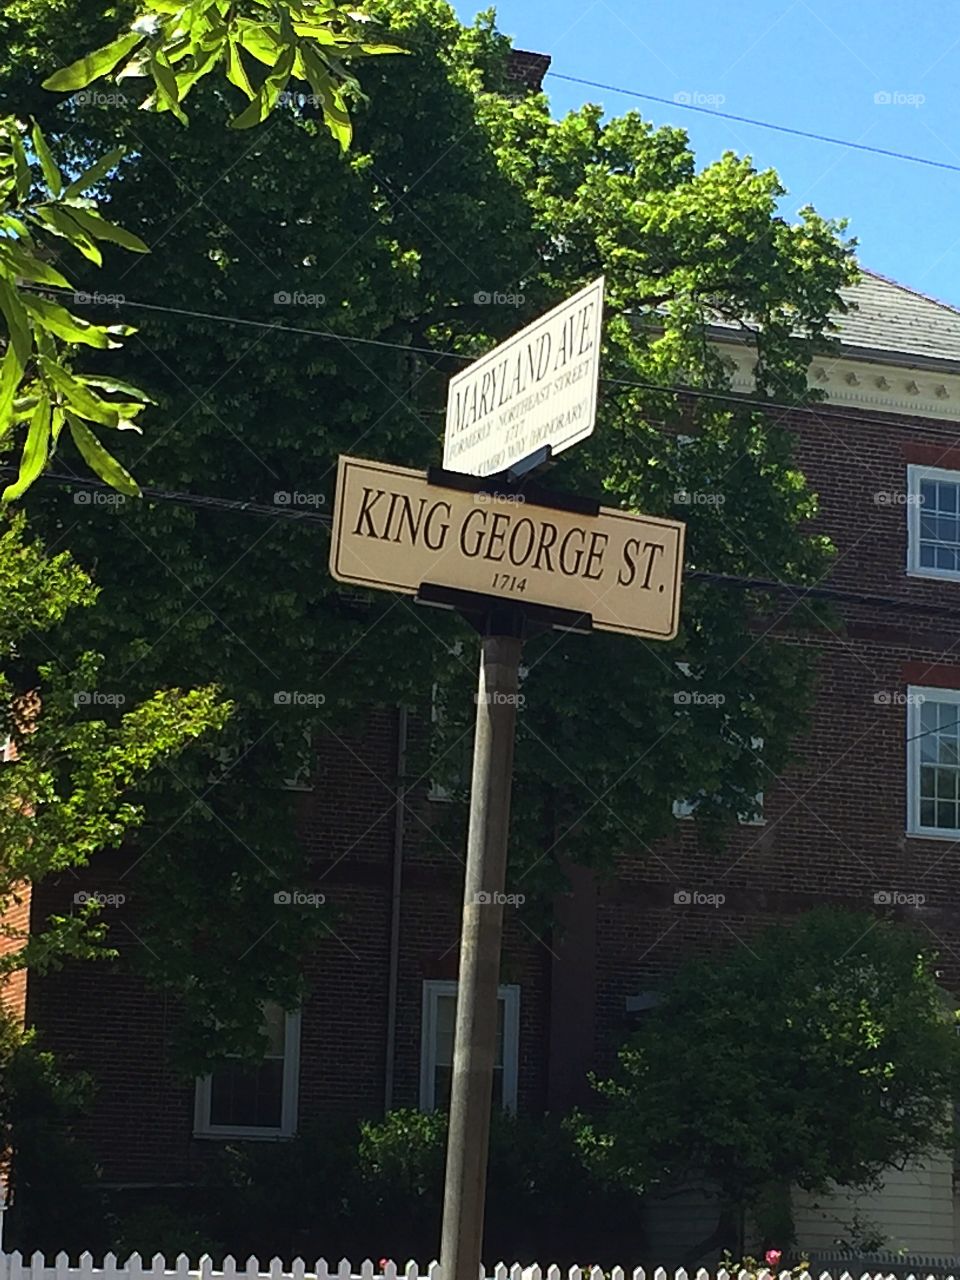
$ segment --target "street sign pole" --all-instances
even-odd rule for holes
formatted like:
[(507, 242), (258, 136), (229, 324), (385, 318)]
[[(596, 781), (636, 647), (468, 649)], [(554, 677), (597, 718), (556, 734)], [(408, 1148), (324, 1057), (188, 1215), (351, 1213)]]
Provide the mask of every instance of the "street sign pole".
[(489, 614), (481, 648), (463, 912), (441, 1247), (442, 1280), (478, 1280), (481, 1264), (487, 1167), (498, 1010), (498, 996), (512, 775), (523, 620), (521, 612), (508, 607)]

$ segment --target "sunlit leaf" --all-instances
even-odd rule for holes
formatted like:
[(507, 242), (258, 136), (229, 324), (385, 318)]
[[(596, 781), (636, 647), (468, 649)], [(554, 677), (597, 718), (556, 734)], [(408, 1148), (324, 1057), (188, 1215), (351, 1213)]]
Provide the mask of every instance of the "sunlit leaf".
[(33, 146), (41, 165), (46, 183), (55, 199), (60, 196), (63, 185), (61, 172), (50, 151), (42, 131), (37, 123), (33, 120), (31, 134)]
[(71, 343), (78, 343), (101, 349), (119, 345), (110, 341), (109, 334), (100, 326), (94, 325), (74, 315), (65, 308), (41, 298), (28, 295), (24, 295), (22, 300), (28, 312), (33, 314), (37, 323), (62, 340)]
[(78, 195), (95, 185), (110, 173), (116, 166), (125, 153), (125, 148), (118, 148), (108, 153), (81, 174), (67, 186), (63, 194), (67, 198)]
[(31, 418), (27, 436), (22, 452), (18, 477), (16, 481), (7, 486), (0, 497), (0, 501), (8, 502), (20, 497), (41, 473), (45, 465), (49, 454), (51, 419), (51, 403), (48, 395), (42, 395)]
[(144, 40), (144, 34), (137, 32), (128, 32), (109, 44), (83, 57), (67, 67), (59, 70), (45, 80), (42, 87), (54, 91), (69, 91), (82, 88), (113, 70), (117, 64)]
[(116, 490), (130, 496), (138, 497), (142, 494), (137, 483), (127, 470), (107, 451), (89, 428), (73, 414), (67, 411), (66, 416), (67, 424), (72, 438), (82, 456), (93, 471)]
[(11, 347), (22, 372), (29, 360), (33, 345), (27, 313), (17, 292), (4, 280), (0, 278), (0, 310), (3, 314), (11, 340)]
[(135, 234), (106, 220), (97, 212), (85, 209), (70, 208), (70, 217), (92, 237), (114, 243), (134, 252), (143, 253), (150, 253), (149, 246)]

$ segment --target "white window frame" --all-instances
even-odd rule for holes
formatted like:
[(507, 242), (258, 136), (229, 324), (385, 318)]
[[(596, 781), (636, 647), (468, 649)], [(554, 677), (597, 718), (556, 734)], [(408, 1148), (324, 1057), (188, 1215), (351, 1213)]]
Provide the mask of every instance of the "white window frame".
[[(908, 528), (907, 547), (907, 575), (912, 576), (953, 581), (960, 581), (960, 571), (920, 565), (920, 524), (922, 505), (919, 501), (921, 480), (940, 480), (956, 484), (960, 489), (960, 471), (923, 465), (909, 464), (907, 468), (907, 524)], [(958, 506), (960, 506), (960, 495), (958, 495)]]
[(929, 839), (942, 839), (952, 841), (960, 840), (960, 828), (952, 829), (924, 827), (920, 821), (920, 777), (921, 749), (919, 736), (922, 732), (921, 709), (924, 700), (936, 701), (957, 706), (957, 719), (960, 720), (960, 690), (918, 686), (908, 686), (906, 723), (907, 727), (906, 757), (907, 779), (907, 811), (906, 834)]
[[(423, 984), (420, 1064), (420, 1111), (431, 1112), (436, 1110), (435, 1088), (436, 1066), (436, 1037), (439, 997), (457, 996), (458, 984), (456, 980), (425, 980)], [(517, 1107), (519, 1055), (519, 1031), (520, 985), (501, 985), (498, 989), (498, 999), (504, 1002), (502, 1107), (506, 1111), (515, 1112)]]
[(212, 1094), (212, 1073), (196, 1079), (194, 1115), (194, 1138), (242, 1138), (252, 1140), (275, 1140), (292, 1138), (297, 1131), (300, 1053), (301, 1010), (285, 1012), (284, 1035), (284, 1064), (282, 1080), (281, 1119), (280, 1125), (275, 1127), (215, 1125), (210, 1122)]

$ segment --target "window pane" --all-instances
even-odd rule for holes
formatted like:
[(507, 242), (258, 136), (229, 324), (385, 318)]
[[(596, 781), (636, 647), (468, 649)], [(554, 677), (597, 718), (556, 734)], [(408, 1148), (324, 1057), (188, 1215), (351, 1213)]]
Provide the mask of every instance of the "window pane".
[(935, 802), (932, 800), (922, 800), (920, 810), (920, 822), (923, 827), (928, 828), (934, 828), (936, 824)]
[(259, 1065), (236, 1061), (227, 1062), (212, 1072), (211, 1087), (210, 1122), (214, 1126), (265, 1128), (279, 1128), (281, 1123), (283, 1082), (283, 1058), (271, 1058)]
[(941, 830), (954, 830), (957, 826), (957, 807), (955, 803), (937, 801), (937, 816), (936, 827)]
[[(437, 999), (436, 1024), (436, 1039), (434, 1060), (438, 1067), (452, 1067), (454, 1046), (456, 997), (452, 995), (439, 995)], [(505, 1000), (501, 997), (498, 1002), (497, 1036), (495, 1054), (495, 1068), (501, 1068), (503, 1064), (505, 1012)]]
[[(449, 1108), (452, 1079), (456, 1009), (456, 995), (436, 995), (434, 1034), (433, 1065), (434, 1107), (445, 1110)], [(503, 1073), (505, 1038), (505, 1019), (506, 1001), (500, 996), (498, 1003), (497, 1033), (495, 1050), (493, 1100), (495, 1106), (502, 1107), (503, 1093)]]
[[(452, 1068), (437, 1066), (434, 1076), (434, 1099), (436, 1110), (449, 1110), (452, 1085)], [(504, 1073), (501, 1066), (495, 1065), (493, 1075), (493, 1081), (492, 1100), (494, 1108), (503, 1108)]]

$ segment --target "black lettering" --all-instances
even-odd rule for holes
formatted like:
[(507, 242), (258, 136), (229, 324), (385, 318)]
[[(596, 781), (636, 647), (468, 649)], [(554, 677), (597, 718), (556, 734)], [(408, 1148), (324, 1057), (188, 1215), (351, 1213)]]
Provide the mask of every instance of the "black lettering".
[[(459, 541), (461, 550), (466, 556), (473, 558), (479, 555), (483, 537), (483, 528), (485, 524), (487, 512), (479, 507), (471, 511), (464, 520), (460, 530)], [(473, 532), (470, 528), (471, 523), (477, 517), (480, 527), (477, 531), (475, 544), (474, 542), (472, 551), (467, 545), (466, 540), (468, 533)]]
[(558, 535), (558, 528), (549, 521), (543, 521), (540, 527), (539, 541), (533, 566), (535, 570), (541, 568), (541, 557), (545, 555), (546, 563), (546, 571), (554, 572), (549, 549), (555, 545)]
[[(424, 540), (426, 545), (430, 550), (437, 551), (443, 548), (449, 528), (449, 519), (451, 515), (451, 508), (449, 503), (445, 501), (437, 501), (429, 510), (424, 527)], [(441, 509), (447, 517), (447, 521), (441, 524), (437, 541), (433, 541), (431, 537), (431, 523), (436, 515)]]
[[(568, 576), (574, 576), (580, 573), (584, 552), (583, 544), (586, 538), (585, 531), (577, 527), (568, 531), (561, 543), (559, 551), (559, 562), (561, 572)], [(578, 536), (581, 540), (581, 546), (576, 550), (574, 564), (572, 568), (567, 565), (567, 553), (571, 540)]]
[[(634, 558), (640, 549), (639, 539), (631, 538), (625, 542), (622, 552), (624, 563), (619, 572), (617, 581), (619, 586), (626, 587), (632, 585), (636, 577), (637, 566)], [(625, 571), (629, 576), (625, 577)]]
[[(596, 530), (591, 533), (589, 549), (583, 574), (585, 580), (598, 580), (602, 575), (602, 558), (609, 539), (609, 535)], [(590, 571), (595, 561), (601, 562), (598, 566), (596, 574)]]
[(581, 324), (580, 345), (577, 354), (582, 355), (593, 348), (592, 335), (588, 323), (588, 318), (595, 304), (592, 301), (584, 307), (581, 318)]
[(642, 589), (649, 590), (651, 585), (651, 577), (658, 554), (663, 554), (665, 549), (662, 544), (648, 542), (644, 544), (643, 551), (650, 553), (645, 575), (644, 579), (641, 585)]
[[(505, 540), (505, 528), (509, 526), (510, 518), (506, 513), (500, 512), (493, 514), (490, 524), (490, 533), (484, 558), (490, 560), (501, 561), (504, 557), (503, 545)], [(495, 542), (500, 550), (500, 555), (494, 555), (493, 553)]]
[[(354, 533), (372, 537), (379, 540), (381, 536), (376, 530), (373, 524), (371, 513), (373, 506), (385, 496), (385, 491), (381, 490), (375, 491), (365, 486), (364, 495)], [(366, 530), (362, 529), (365, 520), (367, 526)]]
[(427, 498), (421, 497), (419, 501), (419, 507), (415, 524), (414, 519), (412, 501), (408, 495), (402, 495), (401, 500), (401, 508), (397, 528), (397, 535), (393, 541), (400, 543), (404, 521), (406, 521), (411, 544), (415, 546), (417, 543)]
[[(511, 531), (508, 547), (508, 553), (510, 561), (513, 565), (518, 567), (524, 565), (529, 557), (536, 539), (536, 532), (532, 520), (524, 517), (518, 520)], [(517, 536), (523, 530), (528, 533), (528, 541), (522, 554), (518, 554), (517, 547)]]

